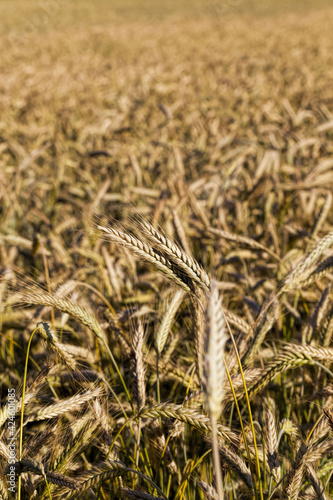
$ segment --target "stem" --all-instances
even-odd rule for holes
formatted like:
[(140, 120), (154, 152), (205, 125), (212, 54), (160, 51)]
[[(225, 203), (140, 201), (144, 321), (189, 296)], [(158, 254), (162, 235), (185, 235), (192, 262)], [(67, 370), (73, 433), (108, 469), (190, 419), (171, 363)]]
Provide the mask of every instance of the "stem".
[(160, 389), (159, 372), (159, 353), (157, 349), (156, 350), (156, 386), (157, 398), (157, 402), (160, 403)]
[(137, 469), (139, 465), (139, 454), (140, 444), (141, 426), (141, 420), (139, 416), (138, 423), (137, 437), (136, 446), (136, 452), (135, 465)]
[[(249, 415), (254, 447), (255, 448), (256, 464), (257, 474), (259, 485), (260, 495), (260, 499), (264, 500), (263, 492), (263, 488), (261, 474), (259, 458), (255, 433), (253, 420), (251, 407), (247, 388), (243, 370), (242, 365), (234, 337), (227, 319), (224, 318), (230, 335), (236, 356), (240, 371), (244, 388), (245, 396)], [(256, 488), (255, 490), (255, 494), (257, 497)]]
[[(46, 281), (47, 285), (47, 289), (50, 295), (52, 293), (52, 289), (51, 288), (49, 272), (46, 256), (44, 246), (42, 248), (42, 256), (45, 273)], [(55, 328), (55, 319), (54, 310), (55, 309), (51, 308), (51, 319), (53, 331)]]
[(243, 438), (247, 454), (247, 456), (252, 477), (253, 481), (253, 484), (255, 484), (255, 479), (253, 471), (253, 465), (251, 459), (248, 443), (245, 431), (241, 414), (238, 402), (230, 375), (228, 368), (226, 363), (224, 362), (226, 372), (232, 392), (238, 415), (241, 427), (242, 433)]
[[(26, 384), (27, 374), (27, 370), (29, 357), (29, 353), (32, 340), (35, 333), (38, 329), (37, 326), (33, 331), (30, 337), (27, 350), (25, 364), (24, 376), (23, 383), (22, 396), (21, 413), (20, 426), (19, 449), (19, 463), (22, 459), (23, 439), (23, 431), (24, 409), (24, 404)], [(21, 500), (21, 475), (19, 475), (18, 480), (18, 500)]]
[(219, 446), (217, 432), (217, 424), (215, 416), (211, 416), (212, 434), (213, 454), (213, 458), (215, 470), (215, 474), (217, 485), (217, 489), (218, 495), (220, 500), (224, 500), (223, 485), (221, 470), (220, 461)]

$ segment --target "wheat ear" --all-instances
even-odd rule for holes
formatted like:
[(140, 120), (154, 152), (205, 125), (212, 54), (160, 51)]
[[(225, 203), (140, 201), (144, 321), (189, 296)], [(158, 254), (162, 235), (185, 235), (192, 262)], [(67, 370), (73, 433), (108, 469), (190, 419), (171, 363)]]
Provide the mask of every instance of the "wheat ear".
[(172, 210), (174, 226), (179, 240), (181, 244), (188, 256), (192, 256), (188, 241), (186, 236), (185, 231), (177, 211), (176, 209)]
[(319, 259), (326, 249), (332, 245), (333, 241), (333, 231), (332, 231), (319, 241), (315, 246), (285, 279), (282, 283), (282, 290), (286, 291), (298, 286), (305, 281), (306, 281), (313, 270), (312, 265)]
[(200, 287), (208, 291), (210, 287), (210, 280), (207, 274), (200, 265), (196, 262), (194, 258), (186, 254), (179, 246), (175, 244), (167, 237), (163, 235), (147, 222), (142, 222), (141, 225), (146, 236), (152, 240), (156, 245), (159, 251), (163, 252), (167, 258), (174, 262), (177, 267)]
[(47, 322), (40, 322), (36, 325), (38, 326), (38, 330), (42, 338), (43, 338), (47, 341), (48, 345), (53, 352), (61, 359), (70, 370), (74, 371), (76, 368), (76, 363), (72, 355), (66, 348), (64, 344), (60, 343), (55, 333), (49, 326)]
[(211, 485), (204, 481), (199, 481), (198, 484), (201, 489), (205, 495), (205, 499), (208, 500), (219, 500), (219, 497), (217, 492), (215, 488)]
[(220, 300), (216, 281), (212, 281), (211, 292), (209, 296), (206, 318), (205, 349), (204, 360), (204, 384), (210, 416), (217, 421), (221, 415), (222, 409), (222, 405), (224, 394), (224, 385), (226, 374), (224, 364), (224, 349), (227, 338), (221, 298)]
[(121, 476), (128, 472), (128, 470), (124, 464), (116, 461), (109, 460), (104, 462), (96, 464), (83, 474), (75, 478), (79, 483), (79, 492), (70, 494), (65, 498), (80, 498), (83, 493), (90, 488), (100, 483), (114, 478), (118, 476)]
[[(137, 416), (143, 419), (162, 417), (180, 421), (188, 424), (198, 430), (198, 431), (210, 434), (212, 433), (212, 428), (210, 424), (210, 419), (205, 415), (200, 414), (199, 412), (191, 408), (184, 407), (183, 405), (178, 405), (171, 403), (159, 403), (148, 406), (141, 409)], [(227, 427), (219, 424), (217, 427), (217, 436), (223, 438), (232, 443), (237, 444), (239, 441), (238, 436)]]
[(47, 306), (51, 307), (59, 311), (67, 314), (89, 328), (93, 333), (107, 345), (102, 329), (94, 316), (85, 309), (67, 299), (60, 298), (47, 292), (35, 292), (27, 292), (22, 296), (21, 301), (27, 304), (31, 304)]
[(275, 418), (273, 412), (267, 408), (265, 417), (266, 423), (265, 433), (266, 441), (265, 439), (267, 461), (275, 481), (279, 483), (280, 477), (280, 465), (278, 459), (278, 442), (277, 435)]
[(288, 344), (288, 345), (284, 347), (262, 372), (261, 376), (258, 376), (258, 380), (249, 388), (249, 395), (253, 396), (261, 390), (272, 380), (279, 374), (289, 369), (293, 369), (308, 364), (314, 364), (314, 360), (323, 361), (331, 361), (333, 357), (333, 348), (316, 348), (308, 346)]
[(110, 227), (98, 226), (98, 229), (107, 235), (110, 240), (125, 247), (130, 249), (135, 254), (139, 257), (152, 264), (167, 277), (186, 291), (191, 291), (189, 284), (177, 274), (175, 266), (172, 262), (161, 255), (151, 248), (150, 246), (129, 234), (117, 230)]
[(313, 239), (320, 229), (325, 221), (329, 212), (331, 208), (332, 202), (332, 193), (328, 191), (327, 197), (323, 205), (320, 210), (311, 230), (310, 237)]
[(306, 474), (310, 480), (310, 481), (318, 499), (321, 500), (327, 500), (327, 497), (324, 491), (325, 489), (318, 478), (315, 470), (312, 465), (308, 464), (306, 464)]
[(217, 422), (221, 415), (223, 399), (225, 393), (224, 388), (224, 383), (226, 375), (224, 363), (224, 346), (227, 338), (221, 298), (220, 300), (216, 281), (212, 281), (210, 294), (208, 300), (208, 304), (206, 316), (205, 350), (204, 359), (204, 388), (206, 395), (209, 412), (211, 420), (212, 430), (213, 455), (215, 467), (215, 473), (217, 484), (217, 489), (220, 500), (224, 499), (223, 487), (220, 463), (219, 446), (217, 435)]
[[(229, 448), (219, 443), (219, 450), (220, 456), (223, 462), (240, 477), (243, 481), (249, 488), (253, 488), (253, 484), (250, 470), (247, 467), (244, 461), (235, 453)], [(206, 438), (207, 442), (212, 444), (210, 439)]]
[(150, 494), (142, 491), (129, 489), (127, 488), (123, 488), (122, 491), (125, 495), (126, 497), (131, 499), (146, 500), (162, 500), (162, 498), (161, 497), (157, 497)]
[(86, 392), (81, 394), (77, 394), (69, 398), (61, 400), (53, 405), (47, 406), (39, 410), (35, 413), (29, 417), (26, 423), (33, 421), (37, 421), (55, 418), (68, 412), (75, 411), (81, 408), (82, 405), (91, 400), (97, 397), (101, 394), (101, 388), (97, 387), (96, 389), (92, 390)]
[(204, 345), (206, 324), (204, 308), (204, 304), (206, 304), (206, 297), (203, 291), (197, 287), (195, 289), (195, 295), (191, 295), (191, 299), (193, 308), (193, 325), (194, 335), (196, 354), (196, 358), (199, 381), (202, 382), (203, 380), (203, 361)]
[(139, 410), (145, 405), (146, 396), (145, 385), (145, 372), (143, 360), (143, 348), (144, 332), (143, 327), (140, 321), (135, 331), (132, 344), (132, 365), (135, 396)]
[(161, 322), (156, 334), (156, 348), (159, 354), (160, 355), (165, 345), (167, 338), (175, 317), (178, 309), (180, 306), (185, 294), (183, 290), (178, 290), (175, 294), (170, 304), (168, 305), (167, 310)]
[(0, 499), (3, 500), (7, 500), (8, 498), (8, 490), (7, 483), (5, 487), (5, 484), (1, 477), (0, 480)]

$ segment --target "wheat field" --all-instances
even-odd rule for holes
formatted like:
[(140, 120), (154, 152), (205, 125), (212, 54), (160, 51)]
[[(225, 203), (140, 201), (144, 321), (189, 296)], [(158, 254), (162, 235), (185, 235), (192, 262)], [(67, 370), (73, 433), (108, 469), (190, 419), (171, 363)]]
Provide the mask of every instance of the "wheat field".
[(333, 8), (328, 1), (287, 2), (231, 0), (180, 2), (56, 0), (0, 1), (0, 400), (0, 499), (52, 499), (287, 500), (333, 499), (333, 46)]

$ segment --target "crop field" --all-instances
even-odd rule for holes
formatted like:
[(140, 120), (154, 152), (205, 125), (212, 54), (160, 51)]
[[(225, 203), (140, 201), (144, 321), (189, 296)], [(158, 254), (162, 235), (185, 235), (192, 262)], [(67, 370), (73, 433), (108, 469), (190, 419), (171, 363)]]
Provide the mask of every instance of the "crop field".
[(274, 500), (333, 499), (333, 7), (331, 1), (190, 0), (169, 1), (135, 0), (0, 0), (0, 500), (55, 499)]

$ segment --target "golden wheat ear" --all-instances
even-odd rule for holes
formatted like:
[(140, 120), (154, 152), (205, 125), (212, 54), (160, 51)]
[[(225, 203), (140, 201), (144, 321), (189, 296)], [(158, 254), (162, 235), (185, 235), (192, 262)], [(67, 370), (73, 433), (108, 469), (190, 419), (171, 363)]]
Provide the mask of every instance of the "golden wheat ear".
[(185, 273), (180, 273), (179, 270), (175, 264), (143, 241), (127, 233), (120, 231), (109, 226), (107, 227), (98, 225), (98, 230), (105, 235), (106, 235), (109, 240), (119, 245), (127, 248), (131, 251), (138, 257), (153, 265), (156, 269), (164, 274), (168, 278), (187, 292), (193, 291), (193, 285), (189, 279), (186, 279)]
[(219, 500), (223, 500), (224, 496), (220, 462), (220, 456), (217, 429), (217, 424), (222, 412), (223, 399), (225, 394), (224, 385), (226, 374), (224, 362), (224, 349), (227, 338), (225, 324), (221, 299), (220, 299), (216, 282), (212, 281), (210, 293), (208, 297), (208, 302), (206, 314), (206, 327), (204, 357), (204, 388), (211, 421), (212, 431), (212, 442), (216, 481)]
[(145, 381), (145, 371), (143, 357), (144, 329), (141, 322), (140, 322), (135, 330), (132, 343), (132, 370), (133, 374), (134, 390), (136, 402), (139, 410), (145, 405), (146, 396)]
[(206, 326), (204, 356), (204, 386), (210, 415), (218, 421), (222, 411), (222, 405), (225, 391), (224, 386), (226, 375), (224, 363), (224, 352), (227, 336), (222, 305), (222, 301), (219, 296), (217, 284), (214, 280), (211, 285), (211, 291), (208, 298), (208, 304), (206, 314)]
[(174, 243), (166, 236), (165, 236), (158, 231), (150, 224), (144, 221), (141, 225), (143, 232), (156, 246), (160, 252), (164, 253), (166, 257), (172, 261), (179, 269), (182, 272), (190, 279), (194, 281), (199, 287), (205, 290), (210, 290), (210, 280), (207, 274), (204, 270), (193, 257), (186, 254), (179, 246)]

